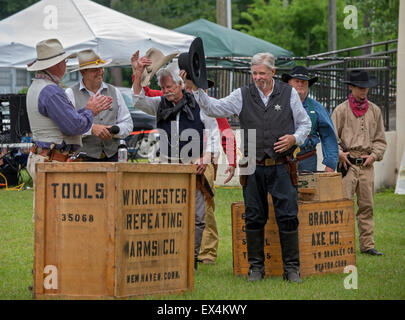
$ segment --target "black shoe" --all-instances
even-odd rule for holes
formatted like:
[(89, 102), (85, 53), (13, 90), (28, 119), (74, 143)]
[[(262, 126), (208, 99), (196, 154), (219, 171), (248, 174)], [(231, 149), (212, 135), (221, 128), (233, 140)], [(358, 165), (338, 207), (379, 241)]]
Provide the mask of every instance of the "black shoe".
[(194, 270), (197, 270), (198, 268), (198, 259), (195, 259), (194, 262)]
[(375, 255), (384, 255), (383, 253), (378, 251), (374, 248), (373, 248), (371, 249), (370, 249), (366, 251), (360, 252), (364, 254)]
[(264, 278), (264, 274), (261, 271), (257, 270), (250, 270), (249, 273), (248, 281), (251, 282), (253, 282), (261, 280)]
[(288, 273), (283, 275), (283, 279), (286, 281), (296, 283), (302, 283), (302, 281), (300, 277), (299, 272), (288, 272)]

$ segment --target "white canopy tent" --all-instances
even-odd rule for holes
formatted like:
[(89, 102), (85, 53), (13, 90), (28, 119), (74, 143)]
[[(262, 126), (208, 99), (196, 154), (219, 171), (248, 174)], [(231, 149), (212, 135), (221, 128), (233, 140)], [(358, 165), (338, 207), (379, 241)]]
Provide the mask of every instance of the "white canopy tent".
[(88, 0), (43, 0), (5, 19), (0, 22), (1, 45), (0, 58), (0, 67), (6, 67), (25, 68), (27, 62), (35, 59), (35, 46), (37, 42), (50, 38), (55, 38), (59, 39), (67, 51), (78, 51), (83, 49), (92, 48), (103, 58), (113, 58), (113, 65), (128, 65), (132, 54), (139, 48), (141, 56), (150, 48), (154, 47), (160, 49), (165, 55), (179, 49), (180, 52), (187, 51), (194, 37), (156, 26), (126, 15)]
[[(165, 55), (176, 51), (187, 52), (194, 37), (156, 26), (126, 15), (88, 0), (42, 0), (23, 10), (5, 19), (0, 22), (0, 67), (10, 72), (11, 77), (16, 74), (16, 69), (25, 69), (27, 64), (36, 58), (35, 44), (44, 39), (55, 38), (59, 39), (67, 52), (74, 52), (91, 48), (99, 54), (102, 59), (112, 58), (113, 62), (110, 66), (129, 65), (132, 54), (139, 49), (142, 56), (151, 46), (160, 49)], [(6, 78), (3, 73), (2, 78), (4, 83)]]

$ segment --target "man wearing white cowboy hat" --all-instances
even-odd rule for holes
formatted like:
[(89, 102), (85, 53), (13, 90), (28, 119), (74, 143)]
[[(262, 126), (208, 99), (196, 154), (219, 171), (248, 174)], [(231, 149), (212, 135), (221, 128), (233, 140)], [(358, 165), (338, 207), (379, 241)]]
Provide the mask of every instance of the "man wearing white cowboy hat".
[(70, 153), (77, 150), (81, 144), (81, 135), (90, 129), (94, 117), (100, 112), (109, 108), (111, 104), (111, 98), (101, 95), (93, 96), (80, 110), (75, 110), (59, 83), (66, 70), (66, 60), (76, 55), (66, 53), (58, 39), (48, 39), (40, 42), (36, 45), (37, 59), (27, 67), (27, 71), (36, 71), (35, 77), (27, 93), (27, 111), (33, 136), (33, 145), (28, 161), (27, 168), (35, 183), (35, 163), (47, 161), (68, 161)]
[(336, 107), (332, 115), (332, 119), (335, 129), (339, 144), (339, 167), (343, 167), (348, 171), (343, 179), (343, 191), (346, 198), (352, 199), (356, 192), (357, 198), (358, 210), (356, 214), (357, 222), (359, 233), (359, 244), (361, 253), (369, 254), (374, 256), (383, 254), (374, 248), (374, 240), (373, 235), (374, 225), (373, 216), (374, 194), (374, 173), (373, 162), (382, 160), (386, 147), (385, 131), (381, 111), (379, 107), (367, 99), (368, 89), (377, 86), (377, 78), (368, 75), (367, 71), (363, 70), (354, 70), (350, 72), (349, 81), (343, 81), (349, 85), (351, 93), (346, 101)]
[(318, 143), (321, 141), (323, 157), (323, 163), (325, 166), (325, 172), (335, 172), (338, 161), (338, 146), (333, 124), (331, 119), (325, 107), (317, 101), (308, 96), (309, 88), (318, 81), (318, 77), (310, 77), (308, 69), (302, 66), (297, 66), (292, 69), (290, 74), (286, 73), (282, 74), (282, 80), (295, 88), (299, 95), (304, 108), (310, 117), (312, 126), (311, 131), (305, 141), (300, 147), (300, 151), (297, 155), (298, 162), (298, 169), (300, 172), (304, 171), (317, 172), (317, 157), (316, 148)]
[(120, 143), (120, 139), (124, 139), (130, 134), (133, 129), (133, 122), (131, 116), (120, 91), (112, 85), (103, 82), (104, 71), (104, 67), (111, 63), (111, 59), (102, 60), (93, 50), (89, 49), (78, 52), (79, 67), (71, 72), (79, 70), (82, 76), (81, 81), (72, 87), (67, 89), (66, 93), (74, 106), (78, 109), (87, 102), (94, 95), (101, 94), (112, 97), (112, 104), (110, 109), (101, 113), (96, 117), (90, 130), (82, 136), (83, 146), (80, 151), (85, 152), (87, 155), (84, 161), (91, 161), (114, 162), (118, 161), (118, 147)]
[[(133, 99), (136, 107), (152, 115), (157, 115), (157, 126), (161, 135), (159, 143), (161, 159), (166, 162), (193, 163), (197, 165), (197, 179), (195, 214), (195, 229), (194, 268), (197, 269), (197, 262), (205, 226), (205, 187), (204, 173), (212, 155), (216, 157), (219, 151), (220, 136), (217, 121), (207, 116), (199, 107), (191, 93), (184, 90), (184, 84), (179, 74), (177, 62), (173, 62), (166, 67), (161, 67), (171, 60), (172, 56), (165, 57), (161, 54), (157, 54), (157, 59), (147, 54), (139, 59), (136, 52), (130, 60), (134, 71), (133, 90)], [(150, 97), (145, 95), (144, 87), (157, 70), (158, 85), (162, 88), (163, 96)], [(183, 134), (192, 132), (196, 134), (188, 137), (183, 140)], [(184, 152), (191, 145), (191, 154)], [(206, 144), (204, 144), (204, 133), (206, 133)]]

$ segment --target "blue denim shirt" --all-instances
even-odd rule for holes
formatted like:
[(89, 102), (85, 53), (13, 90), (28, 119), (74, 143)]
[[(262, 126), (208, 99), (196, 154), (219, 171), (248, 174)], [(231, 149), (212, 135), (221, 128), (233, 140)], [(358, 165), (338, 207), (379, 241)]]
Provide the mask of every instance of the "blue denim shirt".
[(334, 127), (333, 123), (327, 110), (325, 107), (315, 100), (310, 98), (307, 96), (303, 103), (303, 107), (304, 107), (311, 119), (309, 105), (311, 101), (315, 112), (314, 117), (315, 115), (314, 127), (311, 141), (308, 137), (307, 137), (304, 143), (300, 147), (301, 150), (299, 154), (303, 154), (310, 151), (314, 149), (319, 142), (321, 142), (323, 155), (323, 164), (331, 168), (336, 170), (337, 165), (338, 161), (338, 144)]

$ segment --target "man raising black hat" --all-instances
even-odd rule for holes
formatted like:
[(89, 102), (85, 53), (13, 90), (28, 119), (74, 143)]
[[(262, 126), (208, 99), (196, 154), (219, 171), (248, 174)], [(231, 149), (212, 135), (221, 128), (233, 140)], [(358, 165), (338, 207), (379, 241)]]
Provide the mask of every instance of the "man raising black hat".
[(325, 166), (325, 172), (332, 172), (336, 169), (338, 160), (338, 146), (333, 124), (325, 107), (315, 100), (308, 96), (309, 88), (319, 79), (316, 77), (310, 77), (307, 68), (301, 66), (297, 66), (292, 69), (291, 74), (282, 74), (282, 80), (288, 83), (296, 89), (300, 97), (302, 103), (311, 120), (312, 125), (311, 130), (303, 145), (300, 146), (301, 152), (296, 156), (299, 161), (298, 167), (300, 172), (307, 171), (313, 172), (317, 171), (317, 159), (316, 146), (321, 141), (323, 157), (323, 163)]
[[(374, 77), (370, 77), (365, 70), (354, 70), (350, 72), (349, 81), (345, 81), (349, 86), (351, 93), (346, 101), (336, 107), (332, 115), (332, 120), (334, 124), (339, 143), (339, 165), (349, 170), (343, 179), (343, 191), (346, 198), (353, 198), (355, 192), (357, 196), (358, 211), (356, 215), (359, 233), (360, 252), (372, 255), (382, 255), (382, 253), (377, 251), (374, 247), (373, 229), (374, 229), (373, 215), (374, 193), (374, 173), (373, 162), (382, 160), (386, 147), (386, 143), (384, 127), (381, 111), (379, 107), (367, 99), (369, 88), (376, 86), (378, 80)], [(340, 146), (346, 146), (345, 150)]]
[[(295, 89), (285, 83), (274, 80), (275, 68), (275, 60), (273, 55), (269, 53), (258, 53), (252, 57), (252, 83), (234, 91), (228, 96), (218, 100), (210, 97), (194, 83), (192, 84), (194, 97), (204, 111), (210, 116), (221, 118), (230, 116), (235, 114), (239, 116), (241, 128), (243, 131), (244, 155), (247, 160), (247, 167), (253, 170), (246, 171), (246, 181), (242, 181), (245, 207), (245, 219), (248, 263), (250, 264), (248, 281), (255, 281), (263, 279), (265, 259), (264, 252), (264, 230), (268, 216), (268, 193), (271, 193), (279, 231), (284, 273), (284, 279), (290, 282), (301, 282), (299, 272), (300, 264), (298, 238), (298, 213), (297, 190), (292, 179), (288, 175), (295, 170), (286, 169), (297, 144), (301, 145), (309, 133), (311, 124)], [(184, 80), (186, 76), (185, 70), (180, 71)], [(251, 136), (256, 137), (255, 141), (249, 140)]]

